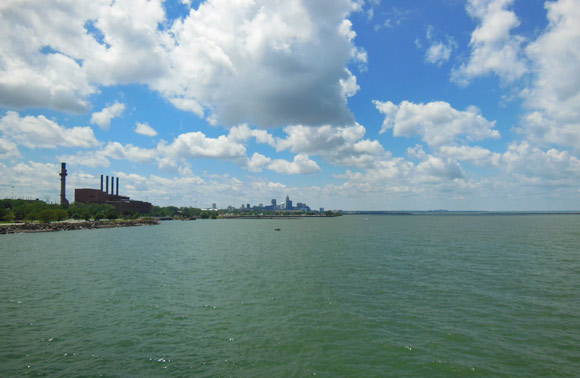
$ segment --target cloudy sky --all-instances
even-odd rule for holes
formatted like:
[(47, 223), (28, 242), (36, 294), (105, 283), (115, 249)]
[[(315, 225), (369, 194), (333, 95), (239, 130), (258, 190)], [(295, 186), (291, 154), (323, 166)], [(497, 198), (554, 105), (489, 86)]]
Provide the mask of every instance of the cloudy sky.
[(213, 201), (220, 207), (281, 201), (287, 195), (314, 208), (404, 210), (579, 210), (580, 202), (580, 0), (90, 0), (2, 0), (0, 10), (0, 197), (31, 197), (58, 202), (60, 162), (68, 162), (67, 198), (74, 200), (74, 188), (99, 188), (101, 174), (119, 177), (121, 194), (163, 205), (208, 207)]

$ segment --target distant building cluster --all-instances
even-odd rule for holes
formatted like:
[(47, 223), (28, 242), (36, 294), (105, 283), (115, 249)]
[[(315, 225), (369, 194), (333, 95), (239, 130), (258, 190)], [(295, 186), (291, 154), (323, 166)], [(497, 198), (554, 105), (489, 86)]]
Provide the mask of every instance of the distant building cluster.
[[(272, 199), (269, 205), (264, 205), (262, 202), (256, 205), (252, 205), (249, 203), (243, 204), (237, 209), (232, 206), (228, 206), (227, 210), (231, 211), (235, 210), (246, 211), (270, 211), (275, 212), (280, 211), (289, 212), (287, 211), (298, 212), (312, 212), (311, 208), (305, 203), (299, 202), (294, 205), (292, 201), (287, 194), (285, 201), (279, 204), (276, 199)], [(324, 208), (320, 208), (320, 212), (324, 212)]]

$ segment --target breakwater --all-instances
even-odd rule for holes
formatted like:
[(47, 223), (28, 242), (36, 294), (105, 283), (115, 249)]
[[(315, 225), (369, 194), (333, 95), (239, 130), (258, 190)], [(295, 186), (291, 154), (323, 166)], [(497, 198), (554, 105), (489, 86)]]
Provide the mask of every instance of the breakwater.
[(154, 225), (158, 224), (158, 221), (153, 219), (143, 219), (139, 220), (106, 221), (63, 222), (47, 223), (21, 223), (0, 225), (0, 234), (28, 233), (39, 232), (46, 232), (65, 231), (89, 229), (114, 228), (121, 227), (129, 227), (149, 225)]

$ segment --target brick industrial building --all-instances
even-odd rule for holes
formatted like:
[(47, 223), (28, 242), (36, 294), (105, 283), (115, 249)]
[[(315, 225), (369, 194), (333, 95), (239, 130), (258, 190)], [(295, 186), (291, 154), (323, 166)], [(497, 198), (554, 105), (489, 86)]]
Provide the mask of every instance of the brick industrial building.
[(100, 203), (109, 204), (115, 207), (120, 214), (126, 211), (134, 213), (147, 214), (151, 212), (152, 208), (152, 204), (148, 202), (132, 200), (128, 197), (119, 195), (119, 178), (111, 177), (109, 187), (109, 176), (105, 176), (101, 175), (101, 180), (100, 189), (88, 189), (90, 188), (75, 189), (75, 202), (84, 203)]

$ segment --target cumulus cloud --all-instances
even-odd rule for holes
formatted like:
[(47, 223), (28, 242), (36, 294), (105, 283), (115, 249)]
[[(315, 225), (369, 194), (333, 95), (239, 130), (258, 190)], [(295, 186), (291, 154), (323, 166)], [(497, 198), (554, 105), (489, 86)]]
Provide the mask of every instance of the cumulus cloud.
[[(426, 34), (426, 39), (430, 44), (425, 53), (425, 61), (432, 64), (436, 64), (437, 66), (441, 66), (449, 60), (453, 51), (458, 48), (454, 38), (450, 36), (446, 36), (445, 41), (435, 40), (434, 35), (436, 33), (433, 26), (428, 26)], [(414, 42), (419, 49), (423, 48), (421, 41), (418, 39)]]
[(386, 116), (380, 132), (381, 134), (392, 128), (395, 137), (403, 136), (407, 137), (414, 136), (419, 136), (430, 146), (435, 148), (455, 143), (462, 140), (473, 141), (489, 138), (497, 138), (501, 135), (494, 129), (495, 121), (488, 121), (480, 114), (477, 108), (471, 107), (464, 111), (453, 109), (450, 104), (445, 102), (436, 102), (415, 104), (405, 100), (398, 106), (389, 101), (383, 102), (374, 100), (373, 102), (378, 110)]
[(252, 172), (261, 172), (263, 168), (267, 166), (271, 161), (272, 159), (261, 154), (256, 152), (252, 156), (252, 157), (248, 159), (247, 166), (248, 170)]
[(439, 41), (434, 43), (430, 46), (426, 52), (425, 59), (428, 63), (435, 64), (439, 66), (446, 62), (450, 60), (451, 54), (456, 47), (456, 44), (453, 39), (450, 38), (446, 43)]
[(580, 177), (580, 160), (566, 151), (560, 151), (556, 149), (550, 149), (546, 151), (531, 145), (527, 142), (514, 142), (509, 146), (507, 151), (502, 155), (502, 167), (505, 172), (527, 184), (546, 186), (569, 186), (577, 188)]
[(520, 78), (527, 73), (528, 69), (522, 55), (522, 45), (524, 41), (522, 37), (510, 34), (512, 30), (519, 26), (520, 22), (514, 12), (508, 9), (515, 0), (468, 0), (467, 9), (470, 16), (479, 21), (479, 25), (472, 33), (470, 42), (471, 54), (468, 61), (452, 72), (452, 80), (462, 85), (467, 85), (473, 78), (491, 73), (496, 74), (505, 81), (510, 82)]
[(80, 148), (96, 147), (99, 143), (90, 127), (76, 127), (68, 128), (61, 126), (41, 115), (37, 117), (33, 116), (20, 117), (19, 114), (13, 111), (8, 111), (5, 116), (0, 119), (0, 130), (3, 134), (3, 138), (8, 139), (20, 145), (31, 148), (82, 147)]
[(450, 181), (463, 178), (465, 175), (459, 163), (450, 159), (442, 159), (442, 158), (430, 155), (416, 167), (416, 171), (412, 179), (417, 182), (440, 182), (441, 180)]
[(562, 0), (546, 3), (549, 25), (537, 40), (527, 46), (526, 53), (532, 62), (533, 72), (532, 85), (522, 93), (528, 107), (534, 110), (523, 118), (520, 129), (532, 141), (543, 144), (558, 144), (564, 146), (570, 146), (578, 150), (580, 145), (580, 64), (580, 30), (578, 26), (580, 22), (580, 8), (577, 0)]
[[(80, 112), (89, 110), (88, 98), (99, 85), (143, 84), (159, 92), (177, 108), (192, 112), (212, 122), (230, 126), (247, 122), (263, 127), (297, 124), (349, 124), (354, 120), (345, 99), (357, 92), (356, 78), (346, 67), (350, 61), (366, 65), (366, 52), (354, 44), (355, 33), (346, 17), (361, 7), (349, 0), (325, 0), (314, 2), (293, 1), (273, 2), (264, 0), (235, 2), (223, 0), (209, 0), (202, 3), (184, 18), (167, 21), (162, 0), (136, 0), (79, 2), (71, 0), (64, 0), (57, 5), (51, 3), (40, 6), (34, 2), (19, 1), (3, 2), (0, 6), (0, 31), (4, 37), (0, 42), (0, 105), (12, 107), (41, 107)], [(111, 117), (94, 121), (105, 129)]]
[(137, 122), (136, 125), (135, 132), (139, 134), (152, 137), (157, 135), (157, 131), (153, 128), (147, 123), (141, 123)]
[(78, 59), (83, 59), (85, 52), (98, 47), (84, 32), (83, 19), (89, 14), (97, 10), (95, 4), (83, 4), (72, 1), (54, 6), (38, 6), (38, 3), (30, 1), (9, 1), (0, 3), (0, 33), (3, 37), (0, 41), (0, 105), (13, 108), (43, 107), (66, 111), (83, 112), (91, 108), (86, 98), (97, 91)]
[(310, 3), (297, 1), (275, 2), (262, 1), (233, 3), (222, 0), (213, 0), (203, 3), (186, 18), (175, 22), (170, 30), (174, 38), (168, 54), (172, 69), (170, 74), (153, 83), (153, 87), (169, 97), (191, 99), (212, 111), (216, 120), (227, 125), (250, 122), (261, 127), (269, 127), (297, 123), (316, 125), (327, 123), (352, 123), (353, 117), (346, 105), (346, 97), (355, 91), (353, 75), (345, 67), (349, 60), (365, 58), (353, 44), (354, 33), (345, 18), (352, 10), (352, 3), (347, 0)]
[(288, 137), (278, 139), (276, 145), (276, 149), (280, 151), (288, 149), (294, 153), (299, 153), (311, 155), (318, 155), (322, 157), (327, 161), (335, 165), (354, 167), (370, 167), (384, 152), (382, 145), (377, 141), (363, 139), (365, 135), (366, 130), (362, 125), (355, 123), (354, 125), (342, 127), (335, 127), (328, 125), (320, 127), (312, 127), (299, 125), (286, 127), (284, 130)]
[(117, 102), (116, 101), (113, 105), (106, 107), (99, 112), (92, 113), (91, 122), (93, 124), (95, 124), (104, 129), (108, 131), (112, 119), (121, 116), (125, 109), (125, 104)]
[(272, 170), (278, 173), (290, 175), (293, 174), (310, 174), (319, 172), (321, 170), (317, 163), (304, 154), (300, 154), (295, 156), (292, 162), (287, 161), (282, 159), (278, 159), (274, 160), (268, 165), (268, 169)]
[(63, 162), (67, 162), (68, 165), (73, 166), (84, 166), (94, 168), (102, 167), (100, 168), (110, 167), (110, 162), (108, 158), (103, 154), (102, 150), (96, 150), (94, 151), (86, 151), (78, 152), (73, 155), (62, 155), (58, 156), (58, 159)]
[(101, 153), (103, 156), (108, 157), (119, 160), (128, 160), (128, 161), (145, 163), (150, 161), (154, 159), (158, 154), (155, 149), (149, 149), (143, 148), (129, 144), (127, 145), (123, 145), (117, 142), (110, 142), (102, 149)]
[(501, 154), (489, 150), (478, 146), (442, 146), (438, 152), (441, 155), (455, 160), (473, 163), (474, 165), (481, 166), (498, 166), (501, 161)]
[(265, 130), (255, 129), (251, 129), (247, 124), (243, 124), (231, 128), (229, 131), (228, 138), (233, 141), (241, 142), (242, 141), (246, 141), (251, 138), (255, 138), (258, 143), (265, 144), (272, 146), (275, 146), (276, 144), (275, 138), (269, 133)]
[(13, 191), (15, 196), (22, 198), (39, 198), (53, 200), (58, 200), (60, 185), (60, 180), (58, 180), (58, 172), (60, 172), (60, 164), (30, 161), (8, 166), (0, 162), (0, 175), (3, 183), (10, 183), (14, 187)]
[(235, 160), (243, 160), (246, 156), (246, 148), (241, 144), (231, 140), (227, 136), (223, 135), (216, 138), (208, 138), (201, 132), (192, 132), (179, 135), (171, 144), (159, 144), (158, 149), (163, 156), (174, 160), (193, 158), (205, 158)]
[(177, 108), (184, 111), (191, 112), (203, 118), (204, 116), (204, 111), (203, 106), (196, 101), (192, 99), (173, 97), (168, 100)]
[(17, 145), (11, 141), (0, 138), (0, 159), (13, 159), (18, 158), (21, 156), (19, 151)]

